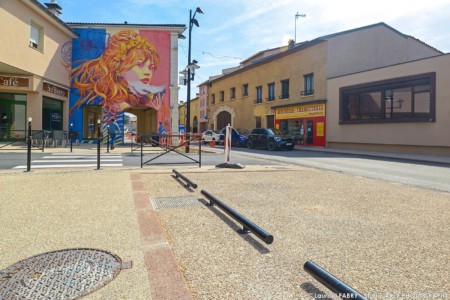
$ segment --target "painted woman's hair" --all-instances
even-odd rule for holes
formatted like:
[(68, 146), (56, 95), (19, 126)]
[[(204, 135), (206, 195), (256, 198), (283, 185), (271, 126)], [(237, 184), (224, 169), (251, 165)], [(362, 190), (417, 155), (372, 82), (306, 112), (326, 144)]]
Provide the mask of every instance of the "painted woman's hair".
[(73, 87), (78, 89), (80, 93), (80, 98), (70, 110), (83, 105), (92, 103), (99, 97), (103, 98), (103, 104), (106, 110), (113, 112), (113, 116), (117, 113), (120, 103), (127, 101), (131, 105), (137, 103), (139, 97), (130, 92), (122, 75), (136, 66), (138, 61), (149, 61), (153, 63), (156, 69), (159, 65), (160, 60), (153, 44), (149, 42), (146, 38), (131, 30), (123, 30), (113, 35), (103, 54), (99, 57), (85, 62), (71, 71), (70, 74)]

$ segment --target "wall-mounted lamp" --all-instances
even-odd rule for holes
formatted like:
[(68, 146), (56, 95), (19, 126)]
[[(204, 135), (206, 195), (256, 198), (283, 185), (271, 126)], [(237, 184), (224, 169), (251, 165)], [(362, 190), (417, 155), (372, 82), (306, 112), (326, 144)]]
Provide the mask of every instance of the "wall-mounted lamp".
[(32, 122), (32, 117), (29, 117), (28, 120), (28, 122)]

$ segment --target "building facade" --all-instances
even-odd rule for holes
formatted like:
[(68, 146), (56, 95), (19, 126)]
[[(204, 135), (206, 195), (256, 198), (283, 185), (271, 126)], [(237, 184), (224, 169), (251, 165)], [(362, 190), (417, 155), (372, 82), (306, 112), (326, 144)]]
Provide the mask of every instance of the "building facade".
[(450, 54), (440, 56), (433, 57), (338, 77), (330, 78), (328, 82), (327, 129), (327, 145), (331, 148), (345, 148), (423, 154), (450, 155), (450, 90), (448, 86), (448, 79), (450, 75)]
[(31, 0), (25, 1), (2, 1), (0, 13), (0, 35), (2, 39), (2, 46), (0, 50), (0, 139), (8, 140), (24, 138), (27, 122), (31, 120), (32, 129), (57, 130), (67, 130), (69, 122), (69, 98), (70, 84), (69, 75), (71, 60), (70, 50), (68, 46), (77, 35), (75, 31), (65, 24), (56, 16), (38, 2)]
[(178, 77), (177, 73), (178, 61), (178, 36), (185, 28), (181, 25), (145, 25), (123, 24), (90, 24), (68, 23), (77, 33), (79, 37), (73, 40), (72, 49), (71, 89), (70, 108), (70, 120), (74, 127), (74, 131), (79, 132), (83, 140), (87, 141), (97, 138), (97, 121), (101, 120), (104, 132), (106, 125), (114, 118), (123, 128), (124, 112), (137, 116), (136, 130), (140, 134), (157, 133), (160, 121), (167, 131), (177, 131), (173, 124), (178, 124)]
[(238, 69), (214, 79), (210, 79), (208, 92), (209, 128), (220, 129), (229, 123), (238, 128), (275, 127), (294, 135), (297, 143), (303, 145), (326, 146), (327, 137), (328, 101), (327, 78), (339, 76), (427, 57), (440, 56), (441, 52), (416, 39), (403, 34), (383, 23), (368, 26), (320, 37), (311, 41), (261, 52), (244, 61)]
[[(178, 37), (186, 29), (186, 25), (174, 24), (160, 25), (132, 24), (65, 23), (58, 18), (61, 8), (54, 0), (45, 7), (35, 0), (1, 1), (0, 20), (0, 33), (2, 37), (2, 46), (0, 53), (0, 139), (24, 138), (27, 120), (32, 117), (32, 129), (51, 132), (73, 130), (79, 139), (87, 142), (96, 140), (99, 121), (105, 133), (108, 122), (115, 118), (124, 133), (124, 112), (137, 116), (137, 133), (156, 133), (160, 121), (167, 130), (178, 131)], [(117, 139), (120, 143), (124, 136)]]

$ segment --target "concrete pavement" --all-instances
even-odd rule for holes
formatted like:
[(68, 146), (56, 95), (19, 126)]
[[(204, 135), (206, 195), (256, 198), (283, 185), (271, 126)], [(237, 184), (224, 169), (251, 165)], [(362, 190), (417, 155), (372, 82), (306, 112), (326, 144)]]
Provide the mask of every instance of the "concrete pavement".
[[(38, 254), (62, 249), (83, 248), (101, 249), (113, 253), (126, 262), (133, 261), (133, 268), (122, 270), (112, 282), (85, 297), (89, 299), (309, 299), (331, 297), (330, 292), (301, 269), (305, 261), (311, 259), (363, 294), (386, 298), (391, 293), (398, 299), (431, 292), (439, 296), (433, 299), (449, 299), (450, 258), (450, 195), (446, 193), (310, 168), (286, 165), (248, 166), (242, 170), (219, 169), (212, 167), (184, 167), (176, 168), (200, 186), (197, 191), (187, 188), (172, 176), (171, 167), (155, 167), (143, 169), (67, 170), (36, 170), (32, 172), (12, 171), (0, 173), (0, 227), (2, 231), (0, 239), (0, 271), (17, 262)], [(252, 234), (241, 235), (236, 232), (241, 226), (216, 207), (205, 206), (205, 199), (200, 192), (204, 188), (275, 236), (273, 244), (266, 245)], [(96, 151), (96, 145), (76, 147), (74, 151)], [(128, 147), (116, 147), (115, 152), (130, 151)]]

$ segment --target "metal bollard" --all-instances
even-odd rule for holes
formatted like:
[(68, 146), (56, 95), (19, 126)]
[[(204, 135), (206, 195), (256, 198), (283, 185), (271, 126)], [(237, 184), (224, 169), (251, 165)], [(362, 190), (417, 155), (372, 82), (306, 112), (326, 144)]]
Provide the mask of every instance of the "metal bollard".
[(309, 260), (304, 265), (304, 270), (311, 275), (318, 281), (338, 296), (343, 299), (348, 299), (367, 300), (367, 298), (334, 276), (323, 269), (313, 262)]

